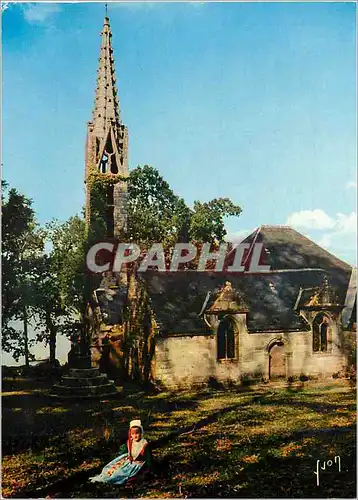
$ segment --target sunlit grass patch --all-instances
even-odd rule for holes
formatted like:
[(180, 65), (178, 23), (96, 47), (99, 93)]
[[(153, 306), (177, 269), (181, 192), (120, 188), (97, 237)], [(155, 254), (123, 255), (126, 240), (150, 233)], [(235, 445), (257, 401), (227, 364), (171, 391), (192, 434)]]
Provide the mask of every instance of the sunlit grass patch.
[(21, 390), (17, 390), (19, 391), (12, 391), (2, 392), (1, 395), (2, 397), (13, 396), (18, 396), (31, 395), (31, 391)]
[(58, 406), (55, 407), (51, 406), (49, 407), (43, 407), (36, 410), (36, 413), (39, 414), (58, 413), (65, 413), (69, 412), (69, 409)]

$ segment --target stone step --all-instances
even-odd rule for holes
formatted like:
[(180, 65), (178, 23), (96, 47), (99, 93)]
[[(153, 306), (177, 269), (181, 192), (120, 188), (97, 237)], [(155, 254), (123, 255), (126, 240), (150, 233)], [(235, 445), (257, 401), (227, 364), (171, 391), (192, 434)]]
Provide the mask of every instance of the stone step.
[(72, 387), (93, 386), (104, 385), (102, 384), (108, 383), (108, 379), (105, 374), (101, 374), (94, 377), (89, 378), (81, 377), (75, 377), (69, 376), (64, 375), (61, 380), (61, 385), (66, 386)]
[(70, 395), (59, 395), (55, 393), (51, 393), (50, 392), (49, 397), (54, 399), (55, 400), (77, 400), (81, 397), (81, 400), (90, 400), (88, 399), (98, 400), (109, 399), (117, 396), (119, 394), (117, 393), (106, 393), (98, 395), (91, 395), (89, 394), (80, 396), (76, 395), (68, 394)]
[(68, 375), (71, 377), (78, 378), (88, 378), (95, 377), (99, 375), (102, 375), (98, 368), (92, 368), (82, 369), (71, 368), (69, 371)]
[(108, 380), (107, 375), (100, 372), (98, 368), (71, 368), (67, 374), (63, 376), (59, 382), (53, 386), (51, 393), (52, 397), (67, 399), (77, 399), (110, 397), (118, 394), (117, 390), (112, 380)]
[(111, 383), (107, 383), (107, 384), (77, 387), (75, 386), (66, 386), (58, 384), (54, 384), (52, 391), (53, 395), (63, 396), (65, 397), (70, 396), (82, 397), (93, 396), (100, 396), (109, 394), (113, 395), (117, 393), (116, 387)]

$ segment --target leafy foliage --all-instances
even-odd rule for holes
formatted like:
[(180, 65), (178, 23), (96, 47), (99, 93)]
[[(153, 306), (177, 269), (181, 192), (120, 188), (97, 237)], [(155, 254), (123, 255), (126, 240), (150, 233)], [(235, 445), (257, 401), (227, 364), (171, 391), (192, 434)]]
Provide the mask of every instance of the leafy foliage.
[(138, 167), (131, 172), (128, 181), (128, 237), (133, 241), (140, 243), (162, 242), (166, 246), (170, 245), (178, 241), (185, 241), (188, 237), (190, 215), (190, 211), (183, 199), (174, 194), (168, 183), (161, 177), (158, 171), (146, 164), (143, 168)]
[(42, 327), (38, 334), (37, 339), (50, 345), (50, 361), (55, 362), (56, 335), (61, 332), (69, 337), (74, 333), (74, 325), (85, 321), (86, 309), (91, 292), (86, 293), (88, 281), (90, 277), (86, 275), (85, 268), (86, 233), (84, 220), (78, 216), (74, 216), (64, 223), (54, 221), (47, 225), (47, 237), (51, 247), (50, 255), (45, 255), (42, 260), (42, 270), (37, 289), (36, 311), (40, 320)]
[[(29, 349), (29, 341), (27, 333), (28, 324), (32, 316), (32, 307), (34, 303), (35, 292), (38, 282), (38, 272), (44, 247), (45, 232), (38, 227), (35, 218), (35, 213), (32, 207), (32, 201), (12, 188), (6, 195), (2, 194), (2, 276), (3, 280), (2, 295), (2, 347), (4, 351), (12, 353), (13, 357), (16, 359), (25, 354), (25, 361), (27, 365), (30, 356)], [(16, 329), (11, 323), (17, 319), (23, 322), (24, 328), (22, 332)], [(3, 189), (7, 190), (7, 185), (3, 182)]]
[(165, 248), (179, 242), (222, 242), (226, 234), (224, 223), (224, 218), (228, 216), (240, 216), (241, 208), (225, 197), (203, 203), (195, 200), (193, 209), (187, 206), (183, 199), (174, 194), (168, 183), (162, 178), (157, 170), (150, 166), (146, 165), (142, 167), (138, 167), (131, 172), (128, 181), (128, 236), (134, 241), (142, 243), (162, 242)]
[(198, 201), (194, 201), (194, 209), (191, 215), (190, 222), (190, 229), (189, 233), (191, 238), (196, 241), (205, 242), (223, 242), (226, 236), (226, 232), (224, 222), (224, 217), (231, 216), (239, 216), (242, 211), (240, 207), (236, 205), (228, 198), (219, 198), (206, 203), (202, 203)]
[(87, 188), (90, 194), (90, 218), (87, 239), (89, 244), (94, 242), (97, 240), (106, 238), (107, 226), (107, 204), (108, 188), (120, 182), (126, 182), (126, 179), (119, 174), (101, 174), (96, 171), (91, 171), (87, 179)]

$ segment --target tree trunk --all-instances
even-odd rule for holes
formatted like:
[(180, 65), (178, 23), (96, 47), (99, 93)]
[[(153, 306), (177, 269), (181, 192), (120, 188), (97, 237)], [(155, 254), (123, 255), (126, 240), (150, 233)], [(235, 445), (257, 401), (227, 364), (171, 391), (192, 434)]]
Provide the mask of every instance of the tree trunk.
[(49, 311), (46, 315), (46, 322), (47, 330), (49, 334), (49, 345), (50, 355), (49, 360), (51, 365), (55, 366), (56, 356), (56, 344), (57, 330), (52, 321)]
[(25, 306), (23, 309), (23, 315), (24, 335), (24, 348), (25, 366), (29, 368), (29, 356), (28, 337), (28, 319), (27, 310)]
[(49, 344), (50, 352), (50, 363), (51, 365), (55, 365), (56, 357), (56, 330), (55, 332), (53, 328), (50, 332)]

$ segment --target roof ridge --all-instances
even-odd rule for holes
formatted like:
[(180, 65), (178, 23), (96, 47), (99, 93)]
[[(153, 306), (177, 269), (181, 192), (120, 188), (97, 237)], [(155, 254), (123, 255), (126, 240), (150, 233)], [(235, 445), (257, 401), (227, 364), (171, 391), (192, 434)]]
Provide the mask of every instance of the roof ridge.
[(280, 229), (284, 228), (289, 229), (293, 229), (292, 226), (290, 226), (286, 224), (263, 224), (259, 226), (261, 230), (261, 228), (280, 228)]

